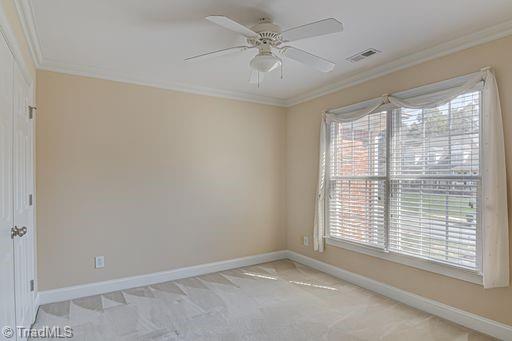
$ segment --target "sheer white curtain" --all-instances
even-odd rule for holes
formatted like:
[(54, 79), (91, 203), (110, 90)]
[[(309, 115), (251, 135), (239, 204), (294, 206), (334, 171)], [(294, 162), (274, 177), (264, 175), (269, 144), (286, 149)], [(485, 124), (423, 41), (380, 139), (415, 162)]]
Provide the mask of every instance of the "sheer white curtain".
[(320, 130), (320, 140), (319, 163), (319, 170), (317, 187), (315, 208), (314, 225), (314, 250), (320, 252), (324, 252), (325, 218), (325, 184), (326, 170), (327, 136), (326, 132), (327, 126), (325, 112), (322, 116)]
[(485, 85), (483, 91), (483, 168), (482, 172), (483, 178), (483, 215), (482, 219), (483, 235), (483, 280), (485, 288), (500, 287), (505, 287), (509, 285), (509, 242), (507, 194), (505, 150), (502, 116), (498, 90), (494, 73), (489, 69), (484, 69)]
[(485, 288), (502, 287), (509, 285), (508, 215), (504, 136), (503, 131), (502, 116), (496, 79), (493, 72), (490, 68), (484, 68), (459, 86), (435, 94), (405, 98), (395, 95), (385, 95), (375, 101), (367, 107), (342, 114), (323, 113), (320, 132), (319, 171), (316, 197), (314, 230), (314, 247), (316, 251), (323, 252), (324, 248), (325, 224), (325, 191), (326, 157), (328, 143), (326, 134), (328, 123), (334, 121), (345, 122), (355, 120), (387, 106), (407, 108), (433, 108), (447, 103), (458, 96), (475, 88), (479, 83), (484, 82), (482, 94), (483, 103), (482, 128), (483, 153), (481, 170), (482, 174), (482, 245), (483, 282)]

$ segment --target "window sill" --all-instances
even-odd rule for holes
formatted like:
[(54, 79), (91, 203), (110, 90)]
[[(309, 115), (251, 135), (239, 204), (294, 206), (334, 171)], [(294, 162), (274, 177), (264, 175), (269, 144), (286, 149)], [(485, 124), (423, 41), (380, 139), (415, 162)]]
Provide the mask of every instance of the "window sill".
[(386, 252), (370, 246), (359, 245), (357, 244), (333, 238), (326, 237), (326, 243), (329, 245), (372, 256), (397, 263), (412, 267), (461, 280), (479, 285), (483, 285), (482, 276), (476, 272), (458, 268), (447, 265), (413, 257)]

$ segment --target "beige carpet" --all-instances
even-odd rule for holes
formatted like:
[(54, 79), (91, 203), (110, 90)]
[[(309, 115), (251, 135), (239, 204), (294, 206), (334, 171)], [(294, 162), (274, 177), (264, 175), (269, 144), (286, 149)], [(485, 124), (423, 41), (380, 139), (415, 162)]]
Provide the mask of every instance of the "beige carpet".
[(72, 326), (74, 335), (73, 340), (282, 340), (415, 340), (492, 340), (487, 337), (355, 286), (326, 274), (290, 261), (278, 261), (260, 265), (201, 276), (63, 302), (45, 305), (40, 308), (35, 328), (46, 326)]

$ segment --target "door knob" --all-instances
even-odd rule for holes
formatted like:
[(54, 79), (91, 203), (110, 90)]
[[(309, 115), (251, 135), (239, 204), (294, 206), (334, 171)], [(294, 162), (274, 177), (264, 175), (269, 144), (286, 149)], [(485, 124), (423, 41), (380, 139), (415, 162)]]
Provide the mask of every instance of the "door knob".
[(24, 227), (19, 228), (16, 226), (14, 226), (11, 230), (11, 239), (14, 239), (15, 236), (22, 237), (27, 233), (27, 227), (23, 226)]

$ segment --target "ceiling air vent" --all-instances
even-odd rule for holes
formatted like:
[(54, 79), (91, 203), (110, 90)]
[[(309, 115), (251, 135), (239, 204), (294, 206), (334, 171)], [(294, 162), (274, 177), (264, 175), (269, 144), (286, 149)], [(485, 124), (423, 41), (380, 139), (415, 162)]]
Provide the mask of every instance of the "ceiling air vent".
[(349, 61), (353, 63), (358, 62), (371, 56), (381, 52), (382, 51), (377, 50), (373, 48), (370, 48), (354, 55), (346, 59)]

